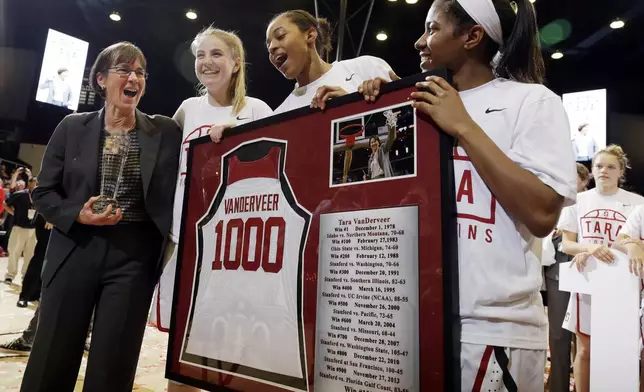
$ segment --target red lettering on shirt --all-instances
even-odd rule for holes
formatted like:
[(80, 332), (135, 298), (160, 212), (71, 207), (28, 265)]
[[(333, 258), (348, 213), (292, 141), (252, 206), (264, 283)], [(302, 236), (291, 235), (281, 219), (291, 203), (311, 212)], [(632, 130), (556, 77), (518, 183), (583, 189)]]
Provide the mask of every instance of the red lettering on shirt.
[(254, 195), (237, 197), (226, 199), (224, 201), (225, 214), (231, 214), (248, 212), (267, 211), (273, 211), (278, 209), (279, 194), (264, 194), (262, 195)]
[(589, 212), (580, 218), (580, 225), (582, 232), (581, 237), (590, 242), (595, 243), (600, 243), (611, 244), (616, 240), (623, 226), (626, 221), (626, 217), (620, 212), (609, 209), (597, 209)]
[(453, 150), (455, 174), (455, 178), (456, 182), (459, 186), (457, 192), (457, 217), (460, 219), (467, 219), (485, 224), (494, 225), (496, 221), (496, 199), (476, 173), (469, 158), (464, 152), (456, 147)]
[(467, 202), (470, 204), (474, 204), (474, 199), (472, 185), (472, 175), (471, 170), (464, 170), (463, 173), (457, 195), (457, 203), (462, 201), (463, 197), (467, 197)]

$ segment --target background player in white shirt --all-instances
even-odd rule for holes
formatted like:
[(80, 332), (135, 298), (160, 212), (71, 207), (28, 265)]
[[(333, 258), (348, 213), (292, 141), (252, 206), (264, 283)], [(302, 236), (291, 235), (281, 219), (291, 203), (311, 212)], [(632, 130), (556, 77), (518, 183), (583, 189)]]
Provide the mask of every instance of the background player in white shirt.
[(329, 63), (325, 61), (332, 49), (331, 38), (331, 27), (326, 19), (322, 18), (317, 19), (304, 10), (290, 10), (276, 16), (269, 24), (266, 35), (266, 43), (271, 63), (289, 80), (297, 80), (293, 91), (275, 111), (276, 114), (306, 106), (319, 107), (323, 109), (327, 100), (331, 98), (355, 92), (364, 80), (380, 77), (389, 81), (391, 68), (384, 60), (371, 56), (362, 56), (352, 59)]
[[(433, 76), (417, 85), (421, 91), (412, 93), (414, 108), (432, 117), (439, 127), (458, 141), (454, 163), (457, 192), (461, 337), (461, 387), (463, 391), (543, 391), (547, 323), (539, 290), (542, 280), (540, 261), (530, 249), (534, 236), (544, 237), (553, 230), (563, 206), (572, 204), (576, 196), (576, 177), (567, 117), (560, 98), (542, 85), (544, 70), (534, 9), (528, 0), (515, 0), (516, 12), (509, 0), (436, 0), (427, 15), (424, 33), (415, 45), (421, 55), (421, 68), (426, 71), (445, 67), (453, 72), (454, 88), (441, 78)], [(366, 81), (361, 88), (366, 100), (374, 100), (382, 80)]]
[[(624, 181), (624, 173), (628, 167), (628, 160), (621, 147), (613, 145), (597, 152), (593, 160), (592, 172), (596, 183), (596, 188), (579, 194), (576, 205), (563, 211), (558, 228), (563, 231), (562, 251), (574, 257), (573, 261), (577, 264), (578, 269), (583, 270), (587, 260), (592, 255), (598, 260), (609, 263), (615, 258), (608, 248), (617, 240), (628, 217), (635, 206), (644, 203), (644, 197), (619, 188), (619, 184)], [(570, 298), (563, 327), (577, 335), (576, 355), (574, 365), (575, 385), (579, 392), (589, 391), (590, 339), (590, 295), (572, 293)]]
[[(546, 292), (548, 323), (549, 330), (548, 334), (551, 366), (547, 383), (550, 392), (569, 392), (570, 388), (571, 347), (572, 333), (562, 327), (570, 298), (570, 292), (559, 290), (560, 264), (570, 261), (570, 256), (561, 252), (562, 232), (558, 227), (551, 236), (544, 238), (542, 246), (542, 255), (541, 260), (544, 267), (544, 277)], [(584, 164), (577, 163), (577, 190), (578, 194), (587, 190), (590, 179), (590, 173)], [(565, 207), (562, 213), (562, 217), (567, 209), (576, 208), (576, 205)]]
[[(271, 108), (259, 99), (246, 96), (245, 53), (241, 40), (233, 33), (217, 29), (211, 26), (199, 33), (195, 38), (191, 46), (195, 61), (195, 73), (202, 86), (200, 96), (187, 99), (180, 106), (174, 116), (183, 131), (184, 146), (180, 160), (180, 174), (175, 191), (173, 220), (169, 243), (164, 256), (165, 266), (156, 292), (151, 315), (151, 322), (164, 332), (169, 328), (178, 247), (187, 163), (187, 154), (190, 140), (210, 134), (211, 140), (219, 142), (225, 129), (272, 115)], [(197, 390), (169, 382), (168, 391)]]

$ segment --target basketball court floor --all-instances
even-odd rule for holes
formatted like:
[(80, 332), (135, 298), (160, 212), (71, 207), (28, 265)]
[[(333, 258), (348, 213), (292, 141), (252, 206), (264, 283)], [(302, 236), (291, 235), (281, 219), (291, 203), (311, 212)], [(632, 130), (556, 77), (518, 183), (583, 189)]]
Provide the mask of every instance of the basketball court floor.
[[(159, 392), (166, 391), (167, 381), (164, 376), (165, 370), (165, 362), (168, 334), (159, 332), (155, 327), (147, 327), (145, 334), (133, 390), (138, 392), (149, 391)], [(7, 258), (0, 258), (0, 310), (0, 343), (4, 343), (18, 337), (27, 326), (38, 304), (31, 302), (27, 308), (18, 308), (16, 305), (21, 288), (19, 278), (10, 285), (2, 283), (7, 266)], [(19, 391), (22, 378), (28, 359), (28, 353), (19, 353), (0, 349), (0, 391)], [(87, 362), (87, 354), (83, 358), (75, 391), (82, 391), (85, 369)]]

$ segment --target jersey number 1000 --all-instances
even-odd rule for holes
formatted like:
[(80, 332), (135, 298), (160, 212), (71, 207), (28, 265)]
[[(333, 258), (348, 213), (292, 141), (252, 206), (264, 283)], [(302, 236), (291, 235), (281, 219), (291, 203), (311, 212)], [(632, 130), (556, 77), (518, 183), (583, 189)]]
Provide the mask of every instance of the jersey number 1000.
[[(224, 229), (224, 221), (219, 221), (214, 229), (217, 236), (215, 258), (212, 264), (212, 270), (239, 270), (240, 264), (245, 271), (257, 271), (261, 266), (264, 272), (277, 273), (282, 269), (283, 260), (285, 229), (285, 221), (283, 217), (270, 217), (265, 221), (261, 218), (256, 217), (245, 220), (238, 218), (229, 220)], [(273, 228), (277, 228), (277, 236), (275, 258), (274, 262), (269, 261), (271, 246), (271, 234)], [(255, 245), (253, 262), (249, 260), (252, 227), (257, 229), (253, 238)], [(234, 258), (231, 260), (232, 235), (233, 229), (236, 229), (236, 236)], [(223, 261), (221, 256), (222, 234), (225, 228), (225, 243)]]

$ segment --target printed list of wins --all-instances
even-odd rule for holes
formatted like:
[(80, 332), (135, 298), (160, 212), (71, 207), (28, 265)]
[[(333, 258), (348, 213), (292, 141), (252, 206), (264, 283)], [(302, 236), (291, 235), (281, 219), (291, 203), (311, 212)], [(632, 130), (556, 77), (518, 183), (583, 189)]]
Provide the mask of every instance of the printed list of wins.
[(419, 390), (418, 357), (418, 208), (414, 206), (325, 214), (320, 217), (319, 267), (318, 282), (315, 383), (316, 391), (370, 392), (374, 391), (410, 392)]

